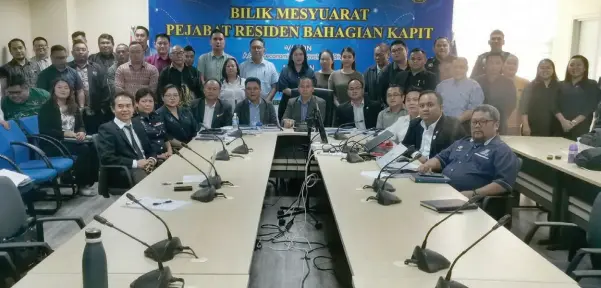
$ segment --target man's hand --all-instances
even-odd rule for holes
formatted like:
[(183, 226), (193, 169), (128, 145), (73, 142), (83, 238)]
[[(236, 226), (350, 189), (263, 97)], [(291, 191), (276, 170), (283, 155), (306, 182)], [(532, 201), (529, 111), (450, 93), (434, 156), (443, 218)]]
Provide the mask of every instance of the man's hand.
[(290, 119), (283, 119), (284, 127), (285, 128), (292, 128), (294, 125), (294, 120)]
[(474, 195), (474, 191), (461, 191), (463, 192), (459, 192), (469, 199), (473, 197)]
[(10, 128), (10, 126), (8, 122), (3, 120), (0, 120), (0, 125), (4, 127), (4, 129), (9, 130)]
[(525, 123), (523, 123), (522, 130), (522, 135), (525, 136), (531, 136), (531, 130), (529, 126), (529, 124)]
[(86, 134), (83, 132), (79, 132), (75, 134), (75, 136), (76, 140), (80, 142), (84, 141)]
[(137, 168), (139, 168), (144, 169), (146, 165), (148, 165), (150, 163), (149, 160), (145, 159), (140, 159), (142, 160), (137, 160)]
[(432, 172), (432, 167), (430, 167), (427, 163), (423, 163), (425, 164), (421, 164), (418, 168), (417, 171), (421, 173), (427, 173)]
[(568, 120), (565, 120), (561, 121), (561, 124), (564, 132), (568, 132), (574, 127), (572, 123), (570, 123), (572, 122)]

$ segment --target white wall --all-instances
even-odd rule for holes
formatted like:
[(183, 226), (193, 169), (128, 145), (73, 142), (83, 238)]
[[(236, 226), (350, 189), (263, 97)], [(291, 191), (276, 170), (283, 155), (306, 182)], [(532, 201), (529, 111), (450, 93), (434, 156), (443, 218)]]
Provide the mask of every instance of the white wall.
[(30, 17), (29, 4), (28, 0), (0, 0), (0, 26), (2, 31), (0, 33), (0, 63), (6, 63), (12, 58), (9, 53), (7, 45), (10, 40), (14, 38), (19, 38), (23, 40), (31, 52), (32, 44)]
[[(590, 18), (601, 18), (601, 0), (558, 0), (557, 27), (552, 53), (552, 58), (555, 62), (559, 77), (562, 78), (565, 73), (565, 69), (570, 58), (573, 54), (572, 47), (574, 20)], [(590, 59), (595, 57), (601, 56), (601, 51), (597, 51), (597, 55), (583, 55)], [(601, 34), (597, 36), (601, 41)]]
[[(29, 8), (31, 19), (31, 32), (32, 38), (40, 36), (46, 38), (48, 41), (49, 46), (56, 45), (60, 45), (68, 47), (70, 43), (70, 37), (66, 32), (68, 29), (68, 23), (67, 19), (68, 11), (66, 8), (66, 0), (29, 0)], [(33, 49), (29, 49), (30, 53), (33, 53)]]
[[(135, 26), (142, 25), (148, 27), (149, 19), (148, 4), (148, 0), (67, 0), (70, 1), (75, 1), (75, 21), (74, 25), (70, 27), (70, 33), (80, 30), (86, 32), (90, 50), (94, 53), (98, 51), (97, 40), (98, 36), (103, 33), (107, 33), (113, 36), (115, 40), (115, 44), (124, 43), (128, 44), (130, 41), (130, 32), (131, 26)], [(110, 10), (105, 7), (115, 7)], [(110, 13), (110, 20), (107, 13)]]

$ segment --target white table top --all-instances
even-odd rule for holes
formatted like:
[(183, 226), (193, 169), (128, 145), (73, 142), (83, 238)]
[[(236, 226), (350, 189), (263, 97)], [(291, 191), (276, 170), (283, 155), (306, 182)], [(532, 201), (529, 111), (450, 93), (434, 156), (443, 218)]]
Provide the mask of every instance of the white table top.
[[(371, 278), (357, 276), (353, 276), (353, 282), (354, 288), (396, 288), (400, 287), (425, 288), (432, 288), (436, 286), (437, 279), (434, 279), (426, 281), (420, 278), (403, 278), (393, 277)], [(452, 279), (472, 288), (543, 288), (578, 288), (579, 286), (574, 283), (554, 283), (532, 282), (497, 281), (485, 280)]]

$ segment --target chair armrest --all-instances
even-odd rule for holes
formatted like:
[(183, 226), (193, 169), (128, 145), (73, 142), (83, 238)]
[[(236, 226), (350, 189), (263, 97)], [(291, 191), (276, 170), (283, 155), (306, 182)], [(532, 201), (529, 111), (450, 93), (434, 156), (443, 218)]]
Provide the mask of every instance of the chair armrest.
[(52, 253), (53, 251), (49, 245), (45, 242), (7, 242), (5, 243), (0, 243), (0, 251), (28, 248), (40, 248), (44, 250), (48, 254)]
[(41, 223), (50, 222), (54, 222), (71, 221), (75, 222), (79, 227), (81, 229), (85, 228), (85, 223), (83, 219), (80, 217), (71, 217), (67, 216), (65, 217), (49, 217), (37, 218), (34, 222), (41, 224)]
[(100, 165), (100, 168), (103, 169), (119, 169), (124, 170), (129, 183), (130, 187), (133, 187), (134, 185), (132, 176), (128, 167), (120, 165)]
[(542, 222), (536, 221), (538, 222), (534, 222), (534, 227), (532, 227), (530, 231), (527, 233), (525, 239), (524, 237), (524, 241), (528, 246), (538, 229), (542, 227), (557, 227), (574, 228), (578, 228), (580, 227), (573, 223), (561, 222)]
[[(10, 271), (9, 272), (13, 280), (17, 281), (21, 278), (10, 256), (7, 252), (1, 251), (0, 252), (0, 263), (4, 262), (7, 267), (8, 267)], [(4, 281), (1, 278), (0, 281)]]
[(28, 143), (22, 142), (16, 142), (14, 141), (9, 144), (14, 145), (26, 147), (32, 150), (37, 154), (40, 156), (40, 157), (45, 163), (47, 167), (47, 168), (54, 169), (53, 165), (51, 163), (48, 158), (43, 151), (39, 148), (35, 146)]
[(571, 277), (578, 281), (583, 278), (601, 278), (601, 270), (575, 270), (577, 271), (573, 271)]
[(579, 249), (578, 253), (583, 252), (581, 253), (588, 254), (601, 254), (601, 248), (583, 248)]
[(28, 140), (30, 138), (43, 140), (48, 143), (49, 143), (55, 147), (58, 151), (60, 151), (63, 156), (63, 157), (67, 157), (73, 159), (72, 155), (66, 147), (57, 139), (47, 135), (37, 134), (39, 135), (27, 135)]
[(4, 155), (0, 154), (0, 159), (2, 159), (4, 160), (12, 166), (15, 171), (22, 174), (22, 172), (20, 168), (9, 158)]

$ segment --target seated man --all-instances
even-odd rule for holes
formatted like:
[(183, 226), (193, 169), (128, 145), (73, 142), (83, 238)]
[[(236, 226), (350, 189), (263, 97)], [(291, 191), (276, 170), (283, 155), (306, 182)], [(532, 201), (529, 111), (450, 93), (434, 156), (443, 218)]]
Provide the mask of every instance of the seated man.
[(49, 92), (43, 89), (30, 87), (23, 75), (15, 73), (11, 75), (8, 81), (8, 86), (6, 90), (6, 97), (2, 97), (0, 106), (4, 114), (4, 120), (10, 120), (37, 115), (38, 115), (42, 105), (50, 98)]
[(410, 121), (418, 117), (419, 117), (419, 98), (421, 91), (416, 88), (408, 90), (405, 96), (404, 103), (404, 107), (408, 114), (400, 117), (391, 126), (386, 129), (395, 135), (390, 139), (396, 143), (401, 143), (404, 139), (409, 127)]
[(418, 168), (419, 172), (440, 171), (446, 176), (450, 178), (450, 185), (465, 196), (470, 198), (476, 195), (491, 196), (511, 191), (517, 177), (518, 170), (518, 163), (517, 158), (508, 145), (503, 142), (498, 135), (500, 120), (499, 110), (490, 105), (481, 105), (474, 108), (471, 120), (471, 137), (466, 137), (457, 141), (434, 157), (429, 160)]
[(233, 107), (230, 106), (230, 104), (219, 99), (221, 88), (221, 83), (215, 79), (208, 79), (204, 84), (203, 92), (205, 97), (196, 99), (191, 102), (190, 109), (196, 121), (200, 124), (199, 127), (212, 128), (220, 128), (226, 126), (230, 126), (233, 115), (232, 112)]
[[(119, 165), (129, 167), (135, 185), (147, 176), (146, 166), (153, 162), (150, 158), (158, 157), (152, 148), (149, 140), (143, 125), (139, 119), (132, 119), (134, 111), (134, 96), (125, 91), (121, 91), (116, 94), (113, 100), (112, 107), (115, 117), (113, 121), (102, 124), (99, 128), (98, 139), (98, 149), (102, 165)], [(121, 179), (126, 176), (122, 172)]]
[(399, 85), (395, 84), (391, 84), (387, 91), (387, 107), (378, 114), (376, 128), (380, 129), (384, 129), (389, 127), (393, 125), (399, 118), (399, 117), (407, 115), (407, 111), (404, 107), (405, 95), (403, 94), (403, 90)]
[(364, 83), (358, 79), (351, 79), (348, 84), (348, 93), (350, 101), (340, 104), (336, 109), (336, 117), (334, 126), (340, 126), (349, 123), (354, 123), (354, 127), (363, 130), (376, 127), (378, 114), (381, 110), (381, 106), (379, 102), (371, 101), (365, 101), (364, 96)]
[(239, 124), (244, 125), (257, 126), (257, 124), (266, 125), (278, 125), (278, 121), (274, 106), (261, 98), (261, 81), (255, 77), (250, 77), (245, 80), (245, 91), (247, 99), (237, 104), (235, 111), (239, 119)]
[(402, 144), (408, 147), (412, 146), (421, 152), (422, 156), (419, 160), (423, 163), (451, 145), (457, 140), (462, 138), (467, 135), (458, 119), (452, 117), (446, 116), (442, 113), (443, 99), (439, 93), (430, 90), (421, 92), (419, 98), (420, 118), (415, 119), (410, 122), (409, 127)]
[(305, 123), (307, 118), (311, 119), (318, 109), (323, 120), (326, 116), (326, 101), (313, 95), (314, 90), (312, 78), (302, 77), (299, 81), (299, 86), (298, 88), (300, 96), (289, 99), (283, 118), (283, 126), (286, 128), (292, 128), (295, 123)]

